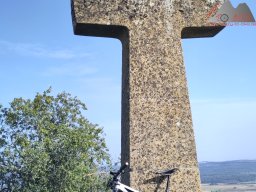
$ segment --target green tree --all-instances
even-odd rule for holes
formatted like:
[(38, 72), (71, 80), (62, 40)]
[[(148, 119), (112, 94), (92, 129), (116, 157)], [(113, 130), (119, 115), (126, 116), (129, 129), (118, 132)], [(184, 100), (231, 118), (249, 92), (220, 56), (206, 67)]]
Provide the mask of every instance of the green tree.
[(51, 88), (41, 94), (39, 93), (32, 99), (15, 98), (10, 104), (9, 108), (0, 107), (0, 191), (25, 192), (37, 191), (44, 192), (84, 191), (88, 192), (105, 191), (104, 183), (107, 177), (94, 174), (99, 172), (102, 166), (108, 167), (110, 163), (109, 157), (104, 139), (102, 135), (104, 131), (99, 126), (91, 123), (82, 115), (87, 106), (78, 99), (65, 92), (61, 93), (56, 96), (51, 96)]

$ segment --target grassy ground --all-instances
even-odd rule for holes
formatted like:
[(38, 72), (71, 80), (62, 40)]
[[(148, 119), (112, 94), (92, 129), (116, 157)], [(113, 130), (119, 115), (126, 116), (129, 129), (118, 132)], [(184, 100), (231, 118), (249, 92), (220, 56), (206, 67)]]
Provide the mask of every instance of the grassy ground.
[(254, 192), (252, 191), (256, 192), (256, 184), (223, 184), (213, 185), (203, 184), (202, 186), (203, 192)]

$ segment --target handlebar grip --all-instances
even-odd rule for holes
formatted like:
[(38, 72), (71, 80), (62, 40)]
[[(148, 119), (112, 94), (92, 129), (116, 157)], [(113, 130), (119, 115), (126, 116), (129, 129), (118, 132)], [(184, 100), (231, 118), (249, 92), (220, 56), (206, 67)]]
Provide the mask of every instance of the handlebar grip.
[(115, 176), (117, 177), (118, 175), (122, 173), (125, 168), (128, 167), (128, 166), (129, 165), (127, 161), (125, 164), (121, 166), (121, 168), (117, 171)]

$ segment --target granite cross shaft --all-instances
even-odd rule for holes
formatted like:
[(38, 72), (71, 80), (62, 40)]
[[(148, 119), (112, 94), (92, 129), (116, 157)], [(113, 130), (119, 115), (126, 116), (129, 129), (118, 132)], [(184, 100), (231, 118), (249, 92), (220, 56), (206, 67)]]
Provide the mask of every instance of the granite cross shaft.
[(223, 26), (212, 26), (207, 23), (207, 15), (217, 1), (211, 0), (72, 0), (72, 10), (74, 33), (77, 35), (118, 38), (122, 43), (122, 111), (121, 146), (121, 163), (128, 161), (132, 168), (131, 172), (125, 173), (123, 181), (137, 190), (145, 192), (163, 191), (165, 184), (161, 178), (156, 178), (155, 171), (165, 169), (176, 168), (180, 169), (171, 178), (171, 191), (194, 192), (200, 191), (200, 181), (189, 100), (182, 52), (181, 39), (186, 38), (212, 37), (222, 30)]

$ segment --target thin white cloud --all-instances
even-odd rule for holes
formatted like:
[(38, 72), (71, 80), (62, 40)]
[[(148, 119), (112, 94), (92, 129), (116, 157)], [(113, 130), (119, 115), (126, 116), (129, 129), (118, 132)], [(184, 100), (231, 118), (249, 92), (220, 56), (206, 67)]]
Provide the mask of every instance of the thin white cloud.
[(195, 135), (197, 146), (197, 152), (199, 161), (221, 161), (235, 159), (255, 159), (255, 154), (250, 151), (254, 151), (256, 130), (255, 127), (256, 119), (255, 121), (256, 102), (256, 98), (225, 98), (221, 99), (195, 100), (192, 100), (192, 112)]
[(250, 105), (256, 105), (256, 99), (254, 98), (224, 98), (220, 99), (200, 99), (196, 100), (192, 99), (191, 102), (192, 105), (229, 105), (233, 106)]
[(78, 51), (67, 49), (49, 48), (45, 46), (39, 44), (23, 43), (16, 43), (5, 41), (0, 41), (0, 49), (2, 53), (7, 53), (11, 52), (12, 54), (16, 54), (24, 56), (29, 56), (46, 58), (61, 59), (70, 59), (86, 57), (90, 54), (86, 53), (82, 53)]
[(82, 85), (81, 89), (85, 90), (82, 92), (86, 92), (87, 98), (94, 100), (101, 101), (115, 102), (116, 101), (120, 98), (119, 97), (121, 98), (121, 82), (115, 81), (116, 80), (110, 77), (91, 76), (89, 77), (78, 78), (77, 80), (77, 84)]
[(115, 85), (115, 83), (114, 83), (112, 78), (108, 77), (93, 77), (89, 78), (83, 78), (79, 79), (80, 83), (87, 85), (88, 87), (90, 86), (101, 85), (105, 87), (109, 87), (109, 85)]
[(92, 67), (85, 64), (77, 64), (73, 63), (75, 64), (60, 64), (56, 66), (56, 65), (47, 69), (46, 71), (43, 71), (42, 75), (47, 76), (61, 76), (78, 77), (95, 74), (98, 70), (97, 69)]

